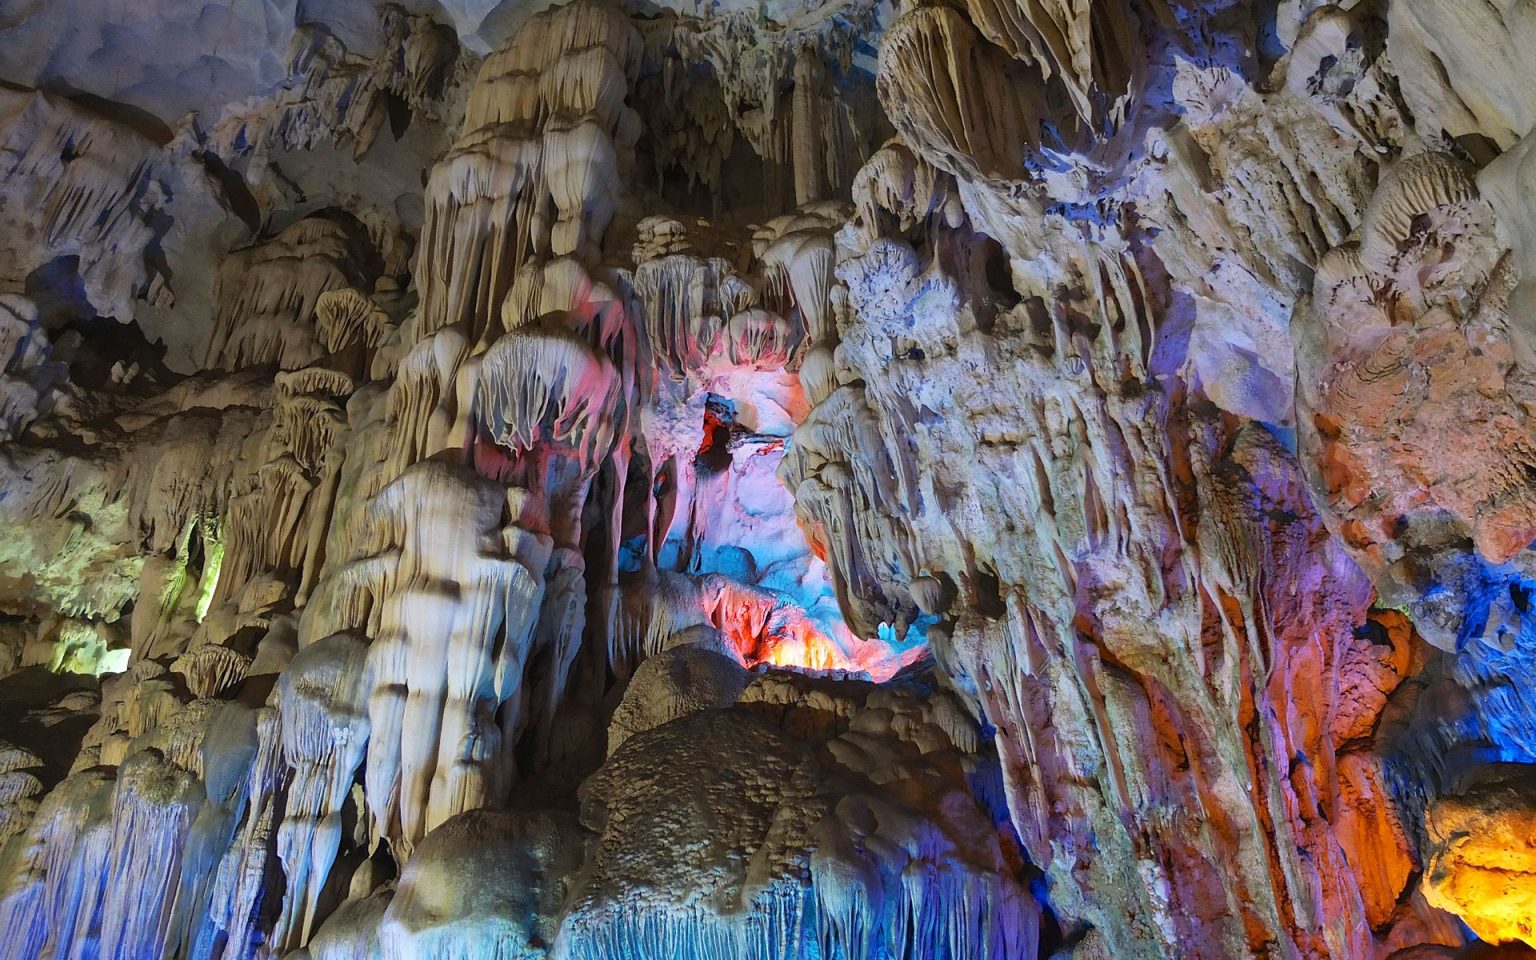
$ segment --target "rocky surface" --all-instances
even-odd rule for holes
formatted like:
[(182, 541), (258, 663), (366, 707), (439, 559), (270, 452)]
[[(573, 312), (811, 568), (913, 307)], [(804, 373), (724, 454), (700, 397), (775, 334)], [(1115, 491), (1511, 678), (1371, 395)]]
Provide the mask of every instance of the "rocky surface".
[(760, 958), (1350, 958), (1392, 960), (1519, 955), (1536, 947), (1536, 687), (1536, 292), (1536, 95), (1521, 68), (1536, 22), (1523, 3), (1103, 0), (768, 4), (173, 2), (144, 11), (74, 2), (0, 8), (0, 772), (0, 955), (21, 958)]

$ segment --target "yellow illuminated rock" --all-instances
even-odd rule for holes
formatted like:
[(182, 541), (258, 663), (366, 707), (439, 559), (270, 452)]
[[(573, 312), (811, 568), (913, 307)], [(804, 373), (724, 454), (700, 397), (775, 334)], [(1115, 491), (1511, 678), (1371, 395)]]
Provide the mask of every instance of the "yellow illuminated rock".
[(1426, 817), (1432, 847), (1423, 888), (1430, 904), (1457, 913), (1482, 939), (1497, 942), (1521, 941), (1536, 947), (1536, 766), (1500, 765), (1479, 770), (1474, 782), (1432, 806)]

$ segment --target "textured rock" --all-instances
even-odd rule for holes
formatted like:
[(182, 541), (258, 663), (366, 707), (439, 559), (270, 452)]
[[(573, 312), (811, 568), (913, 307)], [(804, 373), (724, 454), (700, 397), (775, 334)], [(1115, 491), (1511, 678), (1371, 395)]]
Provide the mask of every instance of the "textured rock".
[[(1040, 909), (1011, 872), (1017, 850), (991, 828), (990, 815), (955, 777), (956, 746), (940, 720), (901, 694), (826, 692), (792, 678), (767, 674), (746, 691), (740, 708), (699, 712), (631, 736), (616, 747), (605, 767), (583, 786), (583, 820), (598, 833), (591, 861), (575, 893), (556, 956), (624, 957), (661, 951), (675, 957), (803, 955), (817, 943), (826, 956), (873, 956), (910, 950), (924, 955), (991, 958), (1033, 955), (1037, 945)], [(953, 732), (974, 735), (964, 720)], [(823, 742), (826, 760), (810, 748)]]
[(1481, 938), (1496, 943), (1518, 940), (1536, 948), (1535, 906), (1536, 886), (1531, 876), (1536, 867), (1536, 851), (1532, 847), (1535, 792), (1530, 768), (1516, 766), (1492, 766), (1481, 771), (1428, 811), (1430, 846), (1425, 892), (1429, 902), (1458, 913)]
[(1536, 327), (1532, 87), (1521, 68), (1536, 21), (1522, 2), (996, 0), (682, 5), (268, 2), (166, 2), (146, 11), (66, 1), (0, 12), (0, 776), (0, 955), (228, 960), (442, 957), (1163, 958), (1443, 958), (1475, 953), (1465, 935), (1530, 944), (1529, 769), (1536, 764), (1536, 561)]
[(573, 823), (548, 815), (518, 816), (472, 810), (448, 821), (430, 835), (401, 876), (398, 888), (384, 913), (378, 937), (385, 958), (454, 957), (471, 953), (498, 958), (543, 957), (556, 932), (560, 907), (582, 856), (582, 837)]

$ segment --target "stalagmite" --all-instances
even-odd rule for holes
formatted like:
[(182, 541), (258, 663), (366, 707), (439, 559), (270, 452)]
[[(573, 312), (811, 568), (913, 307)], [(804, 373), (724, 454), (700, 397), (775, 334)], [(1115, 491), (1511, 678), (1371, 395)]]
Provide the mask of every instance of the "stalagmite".
[(568, 819), (542, 814), (528, 816), (472, 810), (448, 821), (431, 833), (401, 875), (399, 887), (383, 916), (379, 933), (381, 955), (392, 960), (459, 957), (471, 953), (499, 959), (544, 955), (558, 928), (556, 920), (572, 876), (580, 864), (582, 847), (580, 834)]
[[(1034, 953), (1039, 909), (1015, 879), (986, 871), (1001, 866), (983, 809), (943, 779), (937, 759), (951, 743), (917, 717), (898, 699), (845, 700), (790, 683), (790, 695), (775, 703), (756, 698), (750, 688), (737, 708), (705, 710), (623, 739), (602, 772), (584, 786), (585, 819), (600, 832), (595, 862), (579, 887), (554, 955), (612, 957), (659, 951), (678, 957), (782, 955), (864, 956), (881, 949), (930, 955), (999, 958)], [(909, 759), (895, 765), (945, 814), (922, 813), (899, 802), (885, 806), (860, 793), (861, 777), (894, 770), (889, 761), (910, 749)], [(810, 745), (825, 742), (832, 759), (823, 764), (811, 758)], [(684, 896), (663, 897), (651, 883), (660, 878)], [(967, 832), (978, 839), (970, 850), (953, 845)], [(835, 718), (828, 729), (812, 718), (829, 709)], [(667, 761), (684, 739), (693, 749)], [(686, 842), (661, 843), (667, 834)]]
[(616, 709), (608, 730), (608, 752), (610, 756), (629, 737), (693, 713), (733, 705), (746, 687), (747, 675), (733, 659), (715, 651), (695, 646), (680, 646), (651, 655), (639, 667), (627, 686), (624, 699)]

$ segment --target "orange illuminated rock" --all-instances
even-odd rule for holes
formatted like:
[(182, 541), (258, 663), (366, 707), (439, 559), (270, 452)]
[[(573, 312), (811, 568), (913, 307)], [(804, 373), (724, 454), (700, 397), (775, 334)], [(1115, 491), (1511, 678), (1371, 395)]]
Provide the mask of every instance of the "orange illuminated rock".
[(1408, 838), (1404, 826), (1392, 806), (1379, 759), (1369, 754), (1348, 753), (1337, 759), (1340, 799), (1336, 822), (1336, 830), (1347, 861), (1360, 881), (1367, 920), (1375, 928), (1390, 920), (1397, 905), (1398, 898), (1413, 870)]

